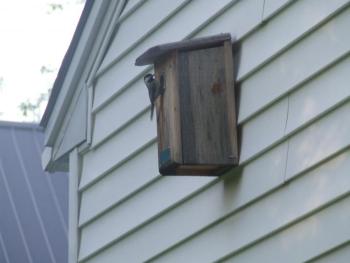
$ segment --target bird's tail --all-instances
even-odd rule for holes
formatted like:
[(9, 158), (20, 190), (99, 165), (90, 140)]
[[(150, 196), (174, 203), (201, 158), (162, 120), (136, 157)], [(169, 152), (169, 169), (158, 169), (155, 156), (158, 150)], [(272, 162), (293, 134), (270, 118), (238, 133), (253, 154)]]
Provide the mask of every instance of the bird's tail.
[(153, 120), (154, 110), (154, 105), (152, 102), (151, 107), (151, 111), (150, 120)]

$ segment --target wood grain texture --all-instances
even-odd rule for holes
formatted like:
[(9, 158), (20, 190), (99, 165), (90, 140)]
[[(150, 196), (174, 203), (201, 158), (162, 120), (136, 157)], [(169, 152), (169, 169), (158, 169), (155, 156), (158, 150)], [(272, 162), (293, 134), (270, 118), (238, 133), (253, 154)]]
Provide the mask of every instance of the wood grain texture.
[(204, 44), (200, 40), (198, 49), (193, 49), (192, 44), (190, 50), (183, 48), (187, 45), (178, 44), (184, 49), (174, 51), (170, 54), (155, 63), (156, 80), (163, 76), (165, 80), (165, 94), (156, 100), (158, 131), (158, 141), (160, 173), (164, 175), (216, 175), (238, 163), (235, 98), (232, 47), (231, 40), (222, 41), (220, 46), (202, 48)]
[(181, 115), (183, 151), (183, 164), (227, 164), (229, 160), (228, 158), (231, 154), (230, 150), (226, 107), (227, 103), (226, 98), (224, 59), (223, 47), (216, 47), (218, 48), (203, 49), (187, 52), (180, 52), (180, 66), (182, 69), (180, 78), (184, 83), (180, 87)]
[(170, 52), (176, 51), (182, 51), (196, 49), (201, 49), (214, 47), (221, 46), (223, 41), (231, 39), (231, 35), (226, 33), (227, 34), (220, 34), (212, 36), (186, 40), (159, 45), (153, 47), (149, 49), (137, 58), (134, 65), (140, 66), (144, 65), (151, 64), (156, 61), (161, 57), (166, 55)]
[(181, 133), (181, 128), (179, 112), (179, 101), (177, 85), (177, 57), (176, 53), (174, 53), (166, 59), (158, 62), (155, 65), (156, 79), (160, 79), (161, 75), (163, 76), (165, 89), (163, 96), (159, 96), (156, 101), (157, 128), (158, 136), (158, 150), (160, 155), (165, 150), (170, 149), (169, 156), (169, 162), (174, 163), (182, 163)]
[(234, 68), (233, 61), (232, 46), (231, 41), (224, 41), (224, 54), (225, 72), (226, 86), (225, 84), (226, 89), (227, 111), (227, 121), (228, 129), (229, 133), (228, 134), (230, 150), (230, 158), (233, 164), (238, 164), (238, 145), (237, 130), (236, 128), (237, 124), (235, 92), (234, 77)]

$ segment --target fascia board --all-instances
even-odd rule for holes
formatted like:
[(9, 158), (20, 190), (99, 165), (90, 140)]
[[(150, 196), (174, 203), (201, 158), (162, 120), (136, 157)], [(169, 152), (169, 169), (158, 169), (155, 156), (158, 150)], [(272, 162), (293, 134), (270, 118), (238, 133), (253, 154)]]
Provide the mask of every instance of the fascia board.
[(85, 25), (81, 36), (64, 80), (57, 98), (52, 112), (49, 118), (45, 131), (45, 139), (44, 144), (47, 146), (53, 146), (55, 140), (58, 134), (70, 103), (78, 85), (77, 85), (85, 68), (88, 59), (90, 55), (91, 48), (94, 43), (96, 35), (104, 18), (104, 15), (109, 5), (110, 1), (106, 0), (101, 1), (95, 1)]

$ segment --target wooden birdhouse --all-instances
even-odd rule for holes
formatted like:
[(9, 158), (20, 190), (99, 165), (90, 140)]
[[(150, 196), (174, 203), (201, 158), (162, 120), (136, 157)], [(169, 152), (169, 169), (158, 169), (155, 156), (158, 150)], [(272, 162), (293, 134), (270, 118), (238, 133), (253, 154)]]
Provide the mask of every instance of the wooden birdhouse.
[(137, 58), (135, 65), (154, 64), (155, 79), (158, 84), (163, 86), (164, 90), (156, 99), (156, 110), (158, 141), (159, 170), (162, 175), (219, 175), (224, 171), (238, 164), (237, 134), (236, 127), (235, 98), (231, 34), (221, 34), (215, 36), (177, 42), (156, 46), (151, 48)]

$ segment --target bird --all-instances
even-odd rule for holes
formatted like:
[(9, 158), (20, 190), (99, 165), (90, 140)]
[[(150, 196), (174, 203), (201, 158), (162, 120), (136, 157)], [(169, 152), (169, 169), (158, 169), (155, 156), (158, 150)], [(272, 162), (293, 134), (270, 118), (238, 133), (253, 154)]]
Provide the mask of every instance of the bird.
[(155, 100), (156, 100), (158, 96), (163, 95), (164, 89), (164, 80), (163, 76), (160, 77), (160, 81), (156, 80), (155, 75), (150, 73), (149, 73), (144, 76), (144, 81), (148, 90), (150, 102), (151, 102), (151, 114), (150, 118), (151, 120), (153, 119)]

